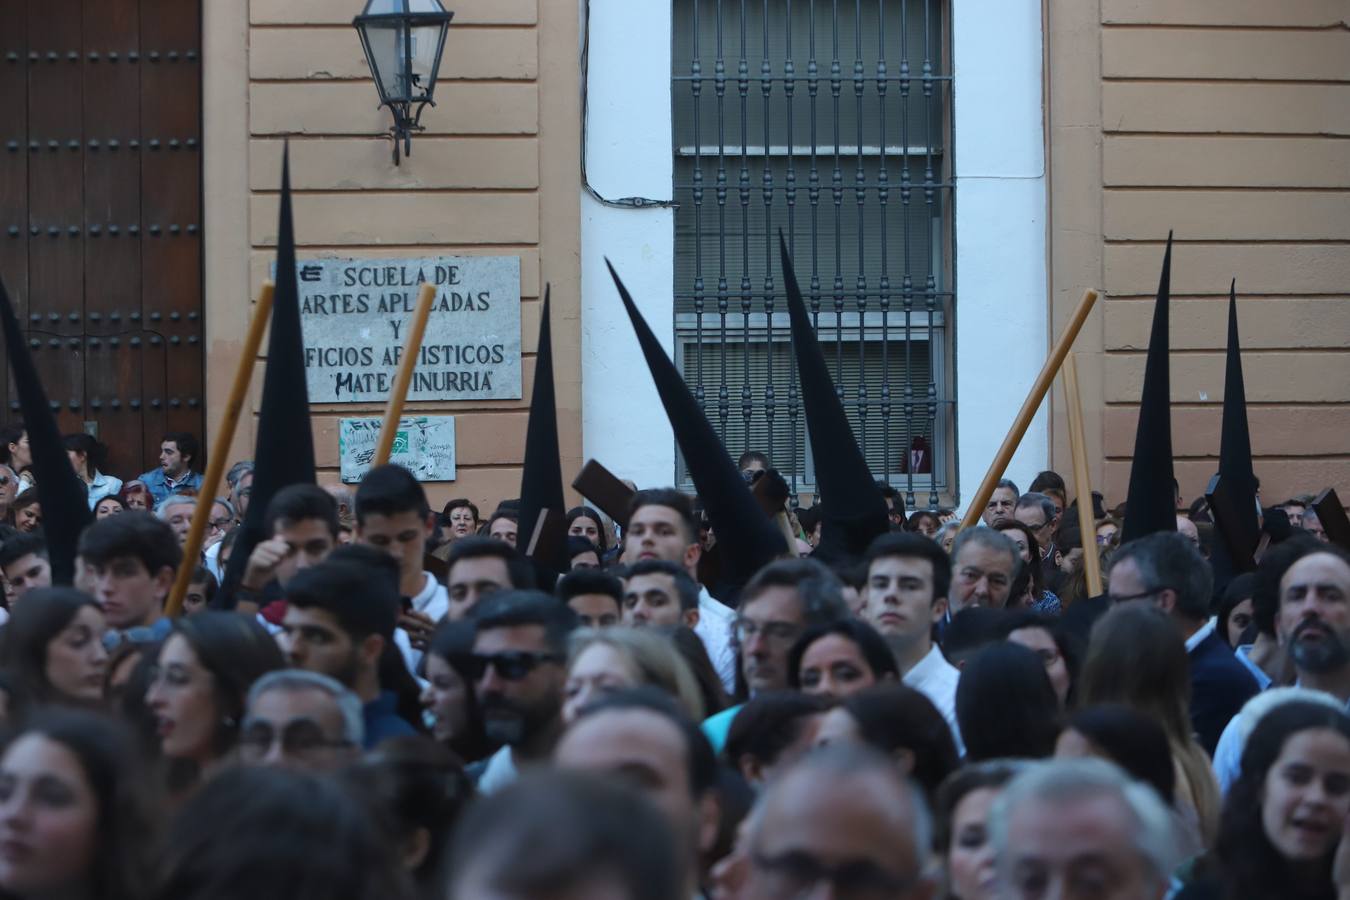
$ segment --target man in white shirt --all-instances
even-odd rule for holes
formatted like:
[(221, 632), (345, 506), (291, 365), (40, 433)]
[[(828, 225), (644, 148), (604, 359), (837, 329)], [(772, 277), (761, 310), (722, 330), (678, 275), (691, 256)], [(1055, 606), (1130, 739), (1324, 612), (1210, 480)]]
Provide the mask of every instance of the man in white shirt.
[(863, 591), (863, 616), (888, 642), (896, 658), (904, 683), (927, 696), (947, 721), (959, 750), (963, 750), (955, 711), (955, 695), (960, 672), (947, 662), (932, 638), (934, 625), (945, 618), (948, 604), (947, 595), (951, 580), (951, 566), (946, 554), (936, 542), (913, 533), (894, 533), (881, 536), (873, 541), (866, 554), (867, 578)]
[(400, 568), (399, 592), (407, 601), (397, 623), (408, 635), (412, 650), (408, 665), (415, 672), (433, 628), (447, 613), (449, 606), (447, 590), (422, 565), (427, 542), (434, 532), (435, 521), (422, 486), (406, 468), (390, 464), (370, 470), (363, 479), (356, 492), (356, 541), (390, 554), (398, 561)]
[[(624, 536), (623, 562), (631, 566), (644, 560), (662, 560), (680, 565), (697, 583), (697, 569), (702, 550), (690, 498), (673, 487), (640, 491), (634, 495)], [(735, 653), (731, 646), (731, 626), (735, 618), (734, 611), (712, 597), (705, 588), (700, 587), (698, 620), (693, 629), (703, 642), (719, 678), (729, 693), (735, 689)]]

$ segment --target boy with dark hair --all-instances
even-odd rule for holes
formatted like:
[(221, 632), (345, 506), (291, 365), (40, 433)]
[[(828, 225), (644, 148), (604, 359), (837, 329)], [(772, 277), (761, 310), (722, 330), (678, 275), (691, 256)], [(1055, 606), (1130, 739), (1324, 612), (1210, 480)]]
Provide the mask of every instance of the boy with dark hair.
[(489, 537), (507, 544), (513, 548), (518, 548), (519, 535), (518, 531), (519, 513), (517, 508), (509, 506), (504, 503), (495, 510), (489, 518), (486, 524), (485, 534)]
[(572, 570), (559, 581), (555, 590), (555, 596), (577, 614), (580, 627), (603, 628), (619, 624), (622, 614), (624, 584), (617, 577), (597, 569), (582, 568)]
[(904, 683), (924, 694), (946, 718), (960, 749), (955, 710), (955, 695), (959, 673), (945, 658), (933, 639), (933, 628), (947, 617), (952, 565), (947, 555), (935, 541), (914, 533), (892, 533), (875, 539), (866, 552), (867, 580), (863, 590), (863, 616), (886, 640), (896, 658)]
[(510, 589), (522, 590), (535, 588), (535, 577), (531, 563), (513, 547), (500, 540), (486, 537), (472, 536), (455, 541), (447, 561), (447, 586), (449, 598), (448, 618), (455, 620), (466, 618), (485, 596), (496, 591)]
[(0, 572), (13, 590), (13, 602), (17, 602), (30, 590), (35, 588), (50, 587), (52, 583), (48, 549), (43, 538), (34, 533), (19, 533), (0, 544)]
[(422, 486), (408, 470), (398, 465), (389, 464), (369, 470), (355, 494), (356, 541), (387, 553), (400, 564), (399, 594), (409, 601), (403, 606), (398, 625), (407, 632), (416, 654), (409, 664), (414, 670), (435, 626), (449, 612), (449, 597), (446, 589), (423, 565), (427, 542), (435, 531), (435, 519)]
[(562, 711), (568, 637), (577, 624), (576, 615), (553, 596), (539, 591), (501, 591), (483, 600), (473, 612), (476, 625), (471, 671), (474, 676), (474, 688), (488, 739), (503, 746), (488, 760), (478, 782), (479, 790), (488, 794), (515, 780), (522, 765), (547, 760), (563, 728)]
[(366, 748), (372, 748), (387, 738), (417, 733), (414, 728), (397, 714), (398, 695), (380, 681), (380, 661), (388, 644), (392, 643), (400, 604), (392, 579), (368, 566), (348, 559), (327, 560), (297, 573), (287, 586), (287, 607), (282, 626), (281, 644), (291, 666), (330, 676), (356, 693), (363, 703)]
[(241, 612), (265, 608), (264, 618), (273, 625), (279, 625), (285, 612), (284, 605), (276, 605), (290, 581), (298, 572), (322, 562), (336, 546), (338, 527), (336, 502), (324, 489), (312, 484), (293, 484), (276, 493), (267, 507), (264, 519), (264, 529), (271, 537), (257, 544), (250, 556), (235, 597)]
[(699, 624), (699, 589), (697, 583), (677, 564), (663, 560), (645, 559), (630, 566), (625, 575), (624, 600), (624, 624), (637, 627), (683, 625), (692, 629)]
[(120, 633), (128, 640), (164, 640), (170, 629), (170, 620), (163, 616), (163, 606), (182, 558), (181, 548), (171, 526), (149, 513), (131, 511), (96, 521), (85, 529), (79, 540), (78, 553), (86, 566), (91, 591), (101, 603), (110, 628), (107, 640), (116, 644)]
[(202, 483), (201, 465), (200, 446), (194, 435), (186, 432), (168, 432), (161, 439), (158, 467), (141, 475), (139, 480), (145, 484), (157, 504), (171, 494), (187, 489), (199, 490)]
[[(646, 560), (663, 560), (681, 566), (697, 584), (698, 565), (702, 552), (693, 504), (689, 496), (673, 488), (658, 488), (639, 491), (630, 499), (628, 520), (624, 535), (622, 561), (630, 566)], [(735, 614), (731, 608), (713, 598), (706, 588), (699, 588), (699, 623), (694, 630), (702, 641), (724, 687), (730, 692), (734, 690), (737, 666), (735, 652), (732, 648), (732, 630)]]

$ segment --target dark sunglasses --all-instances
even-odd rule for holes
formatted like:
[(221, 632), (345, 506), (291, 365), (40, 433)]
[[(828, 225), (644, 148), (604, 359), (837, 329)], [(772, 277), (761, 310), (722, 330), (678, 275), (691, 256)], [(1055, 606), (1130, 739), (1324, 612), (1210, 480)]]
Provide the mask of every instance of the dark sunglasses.
[(490, 665), (495, 670), (500, 678), (509, 681), (517, 681), (524, 678), (538, 666), (545, 663), (562, 663), (565, 657), (557, 654), (508, 651), (489, 655), (473, 655), (468, 659), (467, 673), (474, 682), (481, 679)]

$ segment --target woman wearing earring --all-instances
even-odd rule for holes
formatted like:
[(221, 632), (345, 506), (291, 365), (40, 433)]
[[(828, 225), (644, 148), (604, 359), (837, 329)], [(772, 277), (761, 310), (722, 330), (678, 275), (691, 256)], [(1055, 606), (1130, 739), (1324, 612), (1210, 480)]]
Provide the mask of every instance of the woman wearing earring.
[(286, 666), (276, 642), (254, 619), (227, 612), (207, 611), (178, 619), (161, 647), (146, 696), (146, 704), (156, 719), (161, 752), (174, 765), (173, 788), (186, 789), (234, 750), (249, 688), (263, 674)]

